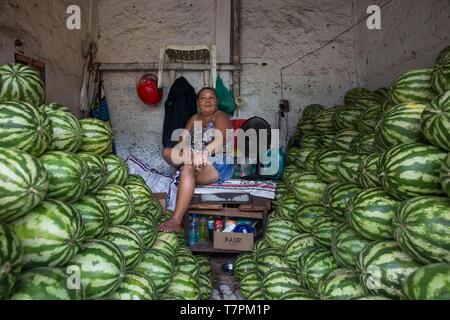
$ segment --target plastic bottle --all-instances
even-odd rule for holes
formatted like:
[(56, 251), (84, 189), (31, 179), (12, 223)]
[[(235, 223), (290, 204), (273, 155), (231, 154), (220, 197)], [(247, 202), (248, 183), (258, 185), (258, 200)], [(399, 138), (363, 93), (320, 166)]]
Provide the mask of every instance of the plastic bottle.
[(200, 241), (207, 241), (207, 225), (206, 218), (203, 217), (201, 220), (200, 229)]
[(195, 218), (195, 236), (196, 242), (199, 242), (200, 240), (200, 218), (196, 213)]
[(195, 216), (197, 215), (192, 215), (190, 216), (189, 229), (189, 244), (190, 246), (194, 246), (197, 243), (196, 234), (197, 229), (195, 221), (196, 217)]
[(214, 221), (213, 217), (209, 217), (208, 222), (208, 239), (209, 241), (213, 241), (214, 237)]

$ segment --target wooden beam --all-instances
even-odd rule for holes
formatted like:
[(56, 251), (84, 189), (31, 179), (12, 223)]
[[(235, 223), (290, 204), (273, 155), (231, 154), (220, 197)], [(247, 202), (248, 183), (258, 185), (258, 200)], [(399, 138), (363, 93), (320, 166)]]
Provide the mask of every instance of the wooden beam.
[[(152, 63), (97, 63), (99, 66), (99, 70), (103, 72), (129, 72), (152, 71), (158, 71), (158, 63), (154, 62)], [(191, 64), (172, 63), (164, 65), (164, 69), (166, 71), (174, 70), (179, 71), (201, 71), (210, 70), (212, 67), (208, 64)], [(222, 64), (217, 64), (221, 71), (231, 71), (242, 70), (242, 65)]]
[[(232, 46), (231, 44), (232, 50), (232, 59), (231, 64), (240, 64), (241, 60), (241, 43), (240, 45), (241, 39), (240, 35), (241, 13), (241, 5), (240, 0), (232, 0)], [(241, 75), (240, 70), (233, 70), (233, 89), (235, 97), (240, 97), (241, 93)], [(237, 108), (237, 115), (239, 115), (239, 111)]]

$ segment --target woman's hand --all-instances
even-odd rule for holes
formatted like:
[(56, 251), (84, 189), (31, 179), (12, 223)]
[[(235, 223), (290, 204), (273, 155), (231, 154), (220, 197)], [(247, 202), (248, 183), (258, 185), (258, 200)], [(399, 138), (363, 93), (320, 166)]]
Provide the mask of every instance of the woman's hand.
[(199, 152), (195, 152), (193, 155), (193, 163), (194, 169), (198, 171), (200, 170), (208, 164), (208, 154), (206, 151), (203, 151)]

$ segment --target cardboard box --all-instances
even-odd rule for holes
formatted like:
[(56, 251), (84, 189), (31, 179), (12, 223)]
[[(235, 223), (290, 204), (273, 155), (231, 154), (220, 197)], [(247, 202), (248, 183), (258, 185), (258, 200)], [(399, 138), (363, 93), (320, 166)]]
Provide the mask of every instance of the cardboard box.
[(245, 234), (247, 233), (231, 233), (219, 232), (215, 231), (214, 234), (214, 241), (213, 245), (214, 249), (228, 250), (233, 251), (252, 251), (254, 243), (254, 233)]

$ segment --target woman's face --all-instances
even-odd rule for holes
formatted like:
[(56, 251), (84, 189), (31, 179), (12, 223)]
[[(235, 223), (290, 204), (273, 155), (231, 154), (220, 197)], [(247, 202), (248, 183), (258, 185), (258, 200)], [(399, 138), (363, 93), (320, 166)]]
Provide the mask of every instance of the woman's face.
[(215, 93), (211, 90), (206, 89), (202, 91), (198, 98), (198, 106), (200, 110), (203, 115), (208, 116), (214, 114), (217, 110), (217, 104), (218, 102)]

